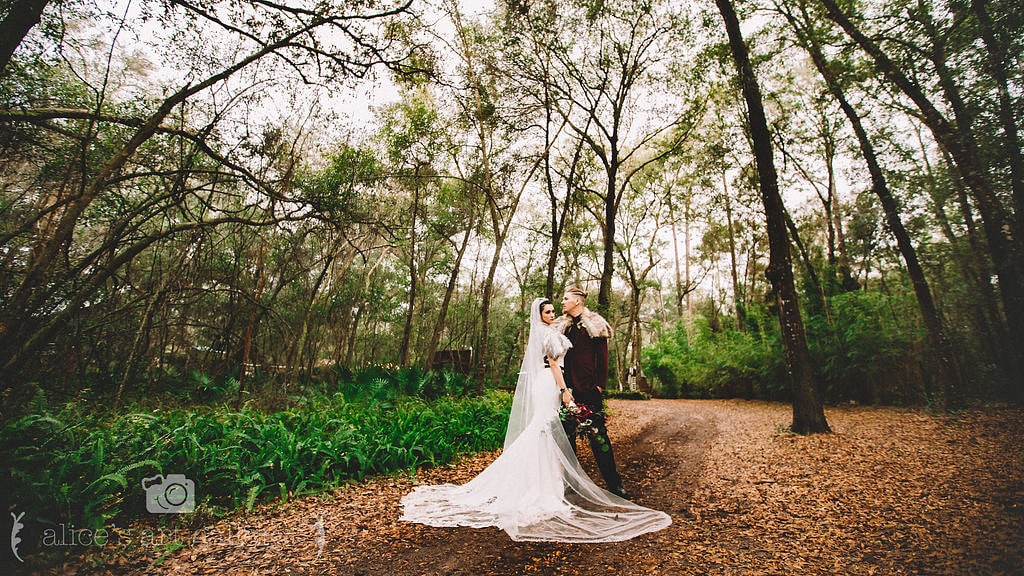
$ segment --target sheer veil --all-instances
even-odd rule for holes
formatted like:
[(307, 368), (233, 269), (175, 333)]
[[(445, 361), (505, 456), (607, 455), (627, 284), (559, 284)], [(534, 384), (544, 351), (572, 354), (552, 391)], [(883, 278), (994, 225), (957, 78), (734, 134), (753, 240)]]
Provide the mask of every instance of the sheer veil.
[(559, 397), (550, 368), (545, 366), (545, 355), (560, 359), (570, 347), (568, 339), (541, 321), (540, 304), (546, 299), (538, 298), (531, 304), (530, 331), (517, 383), (502, 453), (491, 465), (466, 484), (421, 486), (403, 498), (403, 520), (441, 527), (464, 526), (481, 528), (491, 526), (501, 528), (515, 541), (602, 542), (620, 541), (667, 527), (672, 522), (668, 514), (640, 506), (598, 487), (582, 469), (558, 417)]
[[(530, 422), (544, 406), (538, 406), (536, 401), (537, 395), (546, 392), (556, 393), (550, 378), (542, 378), (550, 369), (544, 365), (545, 344), (554, 357), (562, 357), (571, 345), (566, 341), (561, 343), (556, 332), (541, 320), (540, 304), (549, 300), (537, 297), (531, 304), (530, 313), (530, 327), (526, 346), (517, 381), (504, 444), (506, 449), (519, 436)], [(542, 382), (550, 389), (546, 390), (538, 389)]]

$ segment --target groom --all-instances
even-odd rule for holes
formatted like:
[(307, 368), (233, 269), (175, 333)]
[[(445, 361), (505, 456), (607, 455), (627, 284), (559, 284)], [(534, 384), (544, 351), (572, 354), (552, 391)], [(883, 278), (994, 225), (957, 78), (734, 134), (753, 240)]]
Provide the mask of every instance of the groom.
[[(553, 325), (566, 335), (572, 344), (564, 359), (565, 382), (577, 404), (584, 404), (595, 413), (590, 417), (598, 431), (589, 437), (590, 444), (600, 471), (609, 491), (623, 498), (629, 498), (617, 471), (606, 429), (603, 400), (603, 387), (607, 384), (609, 360), (608, 340), (612, 335), (612, 329), (605, 319), (585, 307), (586, 292), (579, 287), (571, 287), (565, 291), (562, 301), (563, 316)], [(576, 421), (566, 420), (563, 425), (576, 451), (575, 433)]]

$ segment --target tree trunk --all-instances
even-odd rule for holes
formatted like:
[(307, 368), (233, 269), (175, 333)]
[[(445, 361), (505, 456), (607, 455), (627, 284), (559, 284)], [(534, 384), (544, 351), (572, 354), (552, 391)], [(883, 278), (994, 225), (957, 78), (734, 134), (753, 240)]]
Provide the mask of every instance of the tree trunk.
[(477, 372), (478, 379), (477, 388), (478, 393), (483, 392), (486, 379), (489, 377), (490, 366), (488, 357), (490, 353), (489, 340), (489, 325), (490, 305), (493, 294), (494, 279), (503, 244), (504, 238), (499, 236), (496, 240), (495, 250), (484, 282), (481, 300), (480, 320), (481, 326), (480, 340), (478, 345)]
[(745, 315), (745, 304), (738, 276), (738, 265), (736, 251), (736, 245), (732, 214), (732, 210), (727, 181), (726, 174), (723, 170), (722, 176), (724, 208), (726, 213), (728, 238), (730, 257), (730, 268), (732, 283), (734, 306), (736, 317), (737, 330), (741, 332), (745, 331), (746, 322)]
[(693, 317), (692, 287), (691, 264), (691, 229), (690, 231), (691, 220), (690, 205), (691, 199), (688, 194), (684, 207), (684, 266), (686, 293), (685, 296), (688, 343), (691, 324)]
[[(551, 246), (548, 257), (544, 296), (552, 299), (554, 290), (555, 274), (557, 267), (561, 236), (561, 229), (558, 214), (558, 200), (554, 191), (553, 174), (550, 159), (550, 147), (546, 147), (544, 154), (544, 171), (546, 188), (550, 204)], [(546, 107), (545, 135), (549, 142), (550, 135), (551, 115), (550, 107)], [(571, 183), (566, 189), (570, 189)]]
[(496, 196), (494, 177), (492, 170), (489, 143), (489, 136), (493, 135), (488, 126), (481, 96), (482, 85), (478, 80), (474, 59), (475, 54), (470, 43), (468, 30), (463, 25), (457, 3), (452, 3), (452, 14), (458, 35), (467, 76), (471, 88), (472, 99), (470, 108), (476, 137), (479, 141), (483, 199), (487, 204), (494, 236), (495, 248), (484, 284), (480, 304), (480, 334), (477, 347), (476, 371), (477, 379), (477, 392), (482, 394), (490, 370), (489, 321), (491, 300), (493, 296), (494, 279), (505, 239), (520, 196), (516, 197), (506, 219), (502, 216), (502, 204)]
[(672, 240), (673, 254), (673, 260), (675, 284), (675, 300), (677, 317), (681, 317), (683, 308), (683, 291), (678, 241), (677, 234), (677, 225), (673, 203), (670, 199), (669, 204), (669, 210), (670, 228)]
[(350, 335), (348, 339), (347, 347), (344, 352), (344, 358), (342, 364), (351, 366), (354, 362), (356, 341), (361, 320), (368, 303), (365, 298), (373, 281), (376, 269), (382, 264), (388, 255), (387, 251), (381, 250), (379, 256), (376, 261), (364, 275), (364, 282), (361, 293), (362, 297), (355, 308), (349, 331)]
[(784, 211), (786, 227), (790, 235), (790, 239), (797, 249), (805, 272), (811, 284), (811, 288), (815, 296), (812, 304), (823, 312), (827, 323), (831, 325), (833, 320), (831, 314), (828, 300), (821, 280), (814, 267), (809, 254), (799, 234), (799, 230), (788, 211)]
[(582, 141), (578, 142), (566, 181), (564, 206), (559, 211), (559, 202), (554, 190), (554, 171), (551, 166), (551, 147), (553, 140), (551, 133), (551, 127), (553, 120), (553, 111), (547, 83), (545, 83), (545, 140), (546, 144), (543, 157), (545, 181), (550, 207), (551, 247), (548, 256), (544, 296), (554, 298), (555, 279), (562, 236), (572, 200), (572, 192), (576, 169), (582, 150)]
[(812, 366), (794, 284), (788, 236), (786, 232), (785, 212), (778, 186), (778, 179), (774, 163), (770, 136), (760, 91), (741, 32), (737, 16), (730, 0), (715, 0), (724, 21), (744, 97), (748, 107), (752, 143), (757, 165), (762, 198), (766, 215), (770, 249), (770, 259), (766, 275), (772, 286), (777, 305), (793, 404), (792, 432), (802, 434), (830, 432), (821, 403), (816, 396)]
[(599, 314), (607, 317), (611, 306), (612, 281), (614, 277), (614, 263), (617, 208), (617, 195), (618, 155), (617, 142), (612, 138), (612, 148), (609, 161), (606, 170), (608, 181), (604, 200), (603, 245), (602, 271), (600, 280), (598, 300), (596, 309)]
[(412, 330), (415, 311), (415, 303), (417, 288), (416, 245), (417, 241), (416, 228), (419, 209), (420, 189), (419, 173), (422, 165), (418, 163), (415, 168), (414, 183), (414, 198), (411, 217), (410, 233), (409, 264), (410, 279), (409, 298), (407, 304), (407, 310), (400, 347), (400, 354), (399, 365), (403, 367), (409, 366), (410, 351), (412, 335)]
[(988, 52), (990, 73), (996, 81), (996, 86), (999, 96), (999, 117), (1004, 131), (1005, 147), (1009, 164), (1018, 235), (1024, 234), (1024, 160), (1022, 156), (1018, 131), (1017, 118), (1010, 92), (1007, 73), (1006, 50), (998, 40), (990, 17), (985, 8), (986, 0), (971, 0), (971, 6), (977, 18), (982, 38)]
[(975, 313), (969, 315), (974, 324), (974, 329), (983, 338), (986, 360), (998, 364), (1007, 363), (1005, 347), (1008, 337), (998, 306), (998, 298), (994, 292), (990, 281), (991, 275), (987, 259), (975, 258), (971, 255), (979, 252), (975, 228), (963, 186), (958, 186), (957, 192), (967, 233), (968, 250), (964, 249), (962, 240), (956, 236), (942, 203), (938, 190), (939, 185), (936, 180), (924, 143), (919, 134), (918, 141), (921, 147), (924, 166), (924, 174), (927, 179), (932, 211), (939, 226), (953, 250), (952, 254), (960, 269), (963, 278), (974, 284), (980, 295), (973, 303)]
[(457, 251), (457, 256), (448, 280), (444, 297), (441, 304), (433, 332), (425, 353), (424, 366), (428, 369), (432, 368), (433, 357), (438, 348), (452, 298), (456, 289), (462, 261), (475, 225), (475, 212), (472, 212), (461, 243)]
[(315, 282), (310, 291), (309, 297), (303, 309), (302, 320), (297, 340), (287, 356), (288, 360), (284, 365), (289, 374), (283, 385), (283, 389), (287, 393), (292, 384), (297, 384), (302, 366), (307, 363), (304, 359), (304, 355), (307, 351), (307, 342), (309, 338), (309, 318), (321, 287), (335, 259), (334, 250), (327, 258)]
[(14, 0), (10, 5), (8, 12), (0, 23), (0, 78), (7, 66), (15, 51), (29, 31), (40, 22), (42, 13), (50, 0)]
[(124, 365), (122, 377), (117, 388), (113, 402), (113, 407), (115, 411), (120, 407), (127, 384), (127, 382), (132, 372), (132, 368), (139, 353), (143, 337), (147, 335), (150, 329), (157, 308), (157, 304), (163, 299), (165, 292), (164, 285), (161, 285), (160, 289), (149, 298), (149, 302), (144, 313), (135, 337), (127, 359)]
[(241, 409), (246, 382), (247, 366), (250, 356), (253, 336), (259, 319), (258, 311), (266, 281), (264, 262), (265, 245), (261, 241), (256, 264), (257, 286), (250, 309), (244, 337), (238, 377), (238, 393), (235, 404), (235, 410)]
[(859, 286), (851, 274), (851, 269), (844, 239), (841, 206), (836, 183), (835, 160), (837, 152), (835, 138), (835, 127), (831, 126), (826, 115), (822, 114), (822, 136), (828, 182), (826, 196), (821, 198), (827, 221), (829, 248), (829, 261), (831, 272), (838, 277), (839, 289), (842, 293), (858, 290)]
[(640, 349), (642, 336), (639, 313), (641, 297), (641, 290), (634, 286), (630, 291), (629, 302), (630, 309), (624, 349), (622, 354), (623, 360), (619, 366), (617, 375), (618, 385), (618, 390), (632, 390), (633, 386), (630, 380), (635, 368), (639, 366)]

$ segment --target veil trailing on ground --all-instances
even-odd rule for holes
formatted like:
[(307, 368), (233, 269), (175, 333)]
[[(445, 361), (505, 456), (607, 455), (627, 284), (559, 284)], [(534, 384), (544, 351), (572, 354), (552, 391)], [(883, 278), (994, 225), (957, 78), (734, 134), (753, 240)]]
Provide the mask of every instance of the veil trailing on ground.
[(561, 357), (570, 346), (566, 338), (541, 321), (540, 306), (544, 299), (537, 298), (531, 305), (530, 331), (514, 397), (503, 452), (497, 459), (474, 479), (463, 485), (420, 486), (403, 498), (403, 520), (441, 527), (465, 526), (479, 528), (493, 526), (503, 529), (515, 541), (602, 542), (621, 541), (668, 526), (672, 521), (667, 514), (640, 506), (598, 487), (581, 468), (558, 417), (559, 394), (550, 370), (545, 364), (545, 356)]

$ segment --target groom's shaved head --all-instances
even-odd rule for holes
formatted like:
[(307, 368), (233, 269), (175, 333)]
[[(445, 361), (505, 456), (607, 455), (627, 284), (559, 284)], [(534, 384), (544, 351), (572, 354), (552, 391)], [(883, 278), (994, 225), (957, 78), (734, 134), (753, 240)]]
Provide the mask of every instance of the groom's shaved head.
[(571, 294), (585, 300), (588, 294), (586, 291), (581, 288), (576, 286), (573, 286), (566, 289), (565, 294)]
[(568, 314), (575, 317), (582, 313), (587, 293), (581, 288), (574, 286), (566, 289), (563, 296), (562, 303), (562, 307), (563, 313)]

